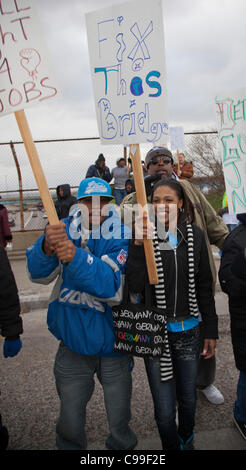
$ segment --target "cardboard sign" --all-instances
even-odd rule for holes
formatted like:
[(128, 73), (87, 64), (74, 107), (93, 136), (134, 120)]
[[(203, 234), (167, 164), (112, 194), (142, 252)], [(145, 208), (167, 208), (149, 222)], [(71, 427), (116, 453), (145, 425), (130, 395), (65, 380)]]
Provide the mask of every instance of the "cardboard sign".
[(0, 3), (0, 116), (21, 110), (37, 103), (52, 99), (58, 95), (58, 90), (48, 64), (47, 51), (42, 39), (36, 13), (33, 6), (33, 0), (2, 0)]
[(167, 92), (164, 43), (163, 22), (161, 0), (137, 0), (87, 14), (86, 18), (88, 42), (96, 110), (99, 132), (102, 144), (131, 144), (149, 142), (156, 146), (163, 136), (168, 133), (167, 110)]
[(184, 139), (184, 132), (183, 127), (178, 126), (176, 127), (169, 127), (169, 132), (171, 148), (173, 150), (184, 150), (185, 146)]
[(220, 140), (221, 150), (221, 155), (225, 180), (228, 203), (229, 213), (242, 213), (246, 212), (246, 88), (232, 92), (218, 95), (215, 99), (218, 128), (218, 135)]

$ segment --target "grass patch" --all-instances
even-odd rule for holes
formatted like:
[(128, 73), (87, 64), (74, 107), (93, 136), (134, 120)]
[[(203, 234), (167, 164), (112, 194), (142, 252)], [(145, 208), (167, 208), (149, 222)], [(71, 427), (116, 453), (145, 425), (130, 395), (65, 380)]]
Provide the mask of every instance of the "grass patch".
[(223, 195), (222, 195), (215, 193), (209, 193), (211, 194), (207, 194), (206, 197), (208, 201), (214, 209), (217, 212), (222, 206), (222, 201)]

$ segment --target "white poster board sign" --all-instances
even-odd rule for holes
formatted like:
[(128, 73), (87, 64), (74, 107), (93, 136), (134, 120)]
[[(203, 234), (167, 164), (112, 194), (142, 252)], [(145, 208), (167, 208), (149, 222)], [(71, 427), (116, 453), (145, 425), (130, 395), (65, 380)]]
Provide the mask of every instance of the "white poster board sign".
[(20, 0), (0, 1), (0, 116), (18, 111), (28, 107), (36, 103), (40, 103), (53, 98), (58, 95), (58, 89), (48, 63), (47, 52), (46, 48), (42, 40), (42, 35), (36, 13), (33, 6), (34, 1)]
[(171, 149), (174, 150), (180, 150), (178, 151), (184, 150), (185, 146), (184, 141), (184, 132), (183, 127), (179, 126), (175, 127), (169, 127), (169, 132)]
[(246, 212), (246, 88), (239, 90), (221, 94), (216, 96), (215, 101), (218, 126), (218, 135), (220, 140), (222, 161), (228, 202), (229, 213), (242, 213)]
[(86, 15), (88, 43), (95, 102), (99, 132), (102, 144), (134, 144), (144, 142), (149, 142), (155, 144), (168, 132), (167, 109), (167, 93), (162, 6), (162, 0), (135, 0), (90, 13)]

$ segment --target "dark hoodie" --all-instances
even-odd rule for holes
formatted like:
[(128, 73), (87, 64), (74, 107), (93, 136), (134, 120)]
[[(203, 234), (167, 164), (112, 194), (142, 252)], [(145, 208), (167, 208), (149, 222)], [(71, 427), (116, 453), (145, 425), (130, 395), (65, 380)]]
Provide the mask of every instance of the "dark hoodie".
[[(63, 184), (56, 187), (57, 195), (58, 200), (55, 202), (55, 206), (57, 213), (59, 219), (62, 219), (68, 217), (70, 208), (73, 205), (77, 203), (77, 199), (73, 196), (71, 194), (70, 184)], [(63, 191), (63, 195), (62, 197), (59, 193), (60, 187)]]
[(237, 369), (246, 373), (246, 213), (237, 215), (238, 220), (241, 222), (228, 236), (225, 241), (222, 248), (222, 256), (219, 271), (219, 279), (222, 290), (229, 296), (229, 308), (231, 323), (231, 334), (234, 356)]
[(11, 231), (9, 227), (8, 217), (8, 213), (7, 210), (4, 205), (0, 204), (0, 244), (5, 248), (7, 244), (7, 242), (12, 240), (12, 236)]

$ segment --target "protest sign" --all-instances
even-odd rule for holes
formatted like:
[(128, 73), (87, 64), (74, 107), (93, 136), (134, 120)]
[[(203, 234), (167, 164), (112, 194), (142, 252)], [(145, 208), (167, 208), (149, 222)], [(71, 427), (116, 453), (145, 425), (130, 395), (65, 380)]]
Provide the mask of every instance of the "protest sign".
[(179, 154), (179, 150), (184, 150), (184, 132), (182, 127), (178, 126), (179, 127), (169, 127), (169, 132), (171, 148), (172, 150), (176, 150), (177, 152), (177, 159), (178, 171), (180, 171), (180, 165)]
[(136, 0), (87, 14), (86, 18), (89, 52), (96, 110), (99, 132), (102, 144), (133, 144), (147, 142), (157, 145), (164, 135), (168, 134), (167, 107), (167, 92), (165, 62), (163, 23), (161, 0), (143, 1)]
[(47, 52), (42, 39), (36, 13), (33, 6), (33, 2), (26, 0), (1, 0), (0, 6), (0, 117), (10, 113), (14, 113), (40, 193), (42, 200), (45, 209), (50, 223), (54, 224), (59, 221), (46, 181), (25, 115), (24, 108), (52, 99), (58, 95), (58, 90), (48, 64)]
[(185, 145), (184, 142), (184, 132), (183, 127), (179, 126), (175, 127), (169, 127), (169, 132), (171, 148), (173, 150), (184, 150)]
[(246, 103), (246, 88), (217, 95), (215, 99), (218, 128), (218, 133), (221, 149), (221, 155), (225, 180), (228, 203), (229, 213), (242, 213), (246, 212)]
[(33, 6), (33, 2), (25, 0), (4, 0), (0, 2), (0, 112), (0, 116), (14, 112), (31, 106), (36, 103), (52, 99), (58, 95), (58, 90), (48, 62), (48, 56), (46, 48), (42, 38), (36, 12)]
[[(130, 145), (130, 154), (132, 162), (137, 201), (144, 207), (147, 203), (143, 176), (139, 144), (148, 142), (157, 145), (168, 132), (167, 109), (167, 95), (164, 42), (162, 7), (162, 0), (142, 1), (136, 0), (86, 14), (86, 21), (91, 72), (99, 133), (102, 144), (117, 144)], [(158, 281), (152, 240), (143, 240), (150, 284), (154, 284)]]

